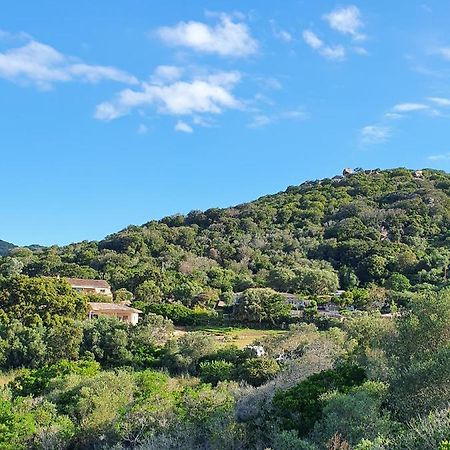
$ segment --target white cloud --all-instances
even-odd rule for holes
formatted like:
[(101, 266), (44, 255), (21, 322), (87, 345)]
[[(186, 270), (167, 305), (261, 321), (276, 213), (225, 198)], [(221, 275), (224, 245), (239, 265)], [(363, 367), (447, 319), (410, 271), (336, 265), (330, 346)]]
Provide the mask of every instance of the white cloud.
[(369, 53), (365, 48), (361, 47), (352, 47), (353, 52), (357, 54), (362, 56), (366, 56), (370, 54)]
[(440, 106), (450, 106), (450, 99), (446, 98), (438, 97), (429, 97), (428, 100)]
[(190, 125), (185, 122), (181, 121), (178, 121), (174, 127), (175, 131), (187, 133), (193, 133), (193, 129)]
[(213, 26), (200, 22), (193, 21), (185, 22), (180, 22), (176, 25), (172, 27), (165, 26), (156, 30), (157, 36), (166, 43), (170, 45), (186, 47), (199, 52), (217, 54), (223, 56), (241, 57), (250, 55), (256, 53), (258, 46), (256, 40), (251, 37), (249, 29), (245, 23), (239, 22), (234, 22), (231, 17), (222, 13), (219, 17), (219, 23)]
[(360, 133), (361, 139), (362, 144), (377, 144), (382, 143), (387, 141), (391, 134), (391, 131), (389, 127), (377, 125), (370, 125), (363, 127)]
[(288, 43), (292, 41), (293, 41), (293, 37), (291, 33), (278, 27), (275, 21), (273, 20), (270, 21), (271, 25), (273, 34), (275, 38), (285, 42)]
[(346, 57), (346, 52), (343, 46), (339, 45), (335, 45), (337, 46), (332, 46), (330, 47), (328, 46), (321, 49), (320, 53), (325, 57), (329, 59), (336, 60), (342, 60)]
[(438, 49), (438, 52), (444, 59), (449, 60), (450, 60), (450, 47), (442, 47)]
[(0, 76), (12, 81), (26, 83), (31, 83), (36, 85), (42, 89), (50, 89), (53, 83), (58, 82), (81, 81), (91, 83), (95, 83), (104, 80), (111, 80), (129, 84), (133, 84), (137, 83), (137, 79), (131, 75), (125, 72), (110, 66), (91, 65), (80, 62), (74, 62), (73, 58), (67, 57), (50, 46), (41, 43), (34, 40), (31, 40), (21, 47), (10, 49), (0, 54)]
[(293, 39), (292, 34), (285, 30), (279, 30), (274, 32), (275, 37), (285, 42), (291, 42)]
[(450, 161), (450, 152), (448, 152), (446, 153), (434, 155), (429, 156), (428, 159), (434, 161)]
[(331, 28), (343, 34), (350, 34), (354, 40), (362, 40), (366, 37), (359, 31), (364, 25), (361, 19), (360, 9), (353, 5), (350, 6), (338, 8), (322, 17), (326, 20)]
[(70, 74), (83, 80), (92, 83), (96, 83), (103, 80), (110, 80), (120, 82), (126, 84), (135, 84), (139, 81), (135, 77), (123, 71), (113, 67), (96, 65), (91, 65), (80, 63), (71, 65), (67, 69)]
[(302, 110), (289, 110), (281, 113), (280, 116), (281, 118), (286, 119), (298, 120), (299, 121), (307, 120), (310, 116), (306, 111)]
[(430, 107), (426, 105), (419, 103), (402, 103), (394, 106), (393, 109), (394, 112), (410, 112), (428, 109)]
[(249, 128), (262, 128), (272, 123), (273, 119), (266, 115), (256, 115), (258, 116), (254, 116), (252, 120), (248, 125)]
[(404, 115), (398, 113), (388, 112), (385, 115), (385, 116), (387, 119), (391, 119), (395, 120), (400, 119), (404, 117)]
[(248, 125), (249, 128), (261, 128), (271, 124), (282, 120), (286, 120), (303, 121), (308, 119), (309, 115), (306, 111), (301, 109), (291, 110), (284, 111), (270, 115), (260, 114), (254, 116), (251, 121)]
[(304, 30), (302, 35), (306, 43), (312, 48), (316, 50), (317, 50), (323, 47), (324, 45), (323, 41), (313, 32), (310, 30)]
[(172, 82), (177, 80), (181, 78), (184, 72), (183, 68), (175, 66), (169, 65), (161, 65), (156, 67), (152, 80), (156, 83)]
[(177, 81), (173, 83), (162, 84), (142, 83), (140, 90), (126, 89), (118, 93), (115, 99), (98, 105), (94, 116), (100, 120), (111, 120), (127, 114), (134, 108), (150, 106), (155, 107), (158, 113), (176, 115), (220, 114), (226, 109), (237, 109), (242, 107), (241, 103), (233, 96), (232, 89), (240, 80), (240, 74), (236, 72), (221, 72), (186, 81)]
[(313, 49), (319, 52), (323, 56), (329, 59), (336, 60), (342, 60), (346, 57), (346, 52), (344, 47), (340, 45), (332, 46), (326, 46), (322, 40), (313, 32), (310, 30), (304, 30), (302, 35), (307, 45), (308, 45)]
[(138, 126), (137, 133), (142, 135), (147, 133), (148, 132), (148, 128), (145, 124), (141, 124)]
[(259, 76), (261, 77), (257, 77), (253, 78), (258, 82), (258, 84), (266, 90), (277, 91), (277, 90), (281, 90), (283, 87), (282, 83), (281, 83), (277, 78), (268, 76), (270, 77)]

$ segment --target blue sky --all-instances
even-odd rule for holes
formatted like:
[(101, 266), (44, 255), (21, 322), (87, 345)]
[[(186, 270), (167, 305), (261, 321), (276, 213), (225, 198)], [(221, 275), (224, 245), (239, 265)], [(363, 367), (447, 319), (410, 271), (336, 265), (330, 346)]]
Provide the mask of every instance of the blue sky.
[(68, 2), (44, 0), (33, 2), (3, 1), (0, 19), (0, 135), (1, 179), (0, 238), (18, 244), (62, 244), (87, 239), (99, 239), (130, 224), (138, 224), (175, 213), (245, 202), (307, 180), (332, 176), (346, 167), (380, 168), (397, 167), (450, 169), (450, 2), (434, 0), (333, 2), (323, 1), (168, 1), (128, 0), (124, 2), (103, 0)]

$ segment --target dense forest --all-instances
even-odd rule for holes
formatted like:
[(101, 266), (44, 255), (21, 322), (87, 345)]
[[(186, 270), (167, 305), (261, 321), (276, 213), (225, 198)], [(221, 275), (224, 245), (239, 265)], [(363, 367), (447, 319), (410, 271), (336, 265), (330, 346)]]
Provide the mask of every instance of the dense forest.
[[(83, 242), (61, 247), (10, 248), (0, 261), (0, 449), (203, 450), (267, 449), (278, 450), (450, 450), (450, 174), (434, 170), (413, 171), (405, 169), (358, 171), (341, 177), (307, 182), (253, 202), (229, 208), (190, 212), (127, 228), (98, 242)], [(63, 277), (104, 278), (112, 285), (115, 302), (127, 302), (144, 311), (136, 327), (111, 318), (85, 319), (89, 301), (99, 301), (99, 297), (74, 291)], [(273, 330), (251, 345), (239, 346), (227, 341), (218, 343), (207, 327), (244, 327)], [(308, 301), (303, 315), (292, 317), (285, 300), (286, 292)], [(317, 307), (331, 300), (342, 310), (342, 318), (322, 320)], [(218, 303), (225, 305), (225, 316), (217, 309)]]
[(38, 249), (16, 248), (0, 263), (0, 273), (7, 275), (20, 273), (32, 276), (61, 276), (107, 279), (115, 289), (127, 289), (143, 302), (175, 300), (189, 306), (196, 303), (213, 304), (219, 297), (228, 298), (227, 294), (253, 287), (268, 287), (281, 291), (320, 295), (339, 288), (346, 289), (390, 286), (395, 283), (420, 289), (432, 285), (438, 287), (447, 283), (447, 268), (450, 262), (450, 174), (429, 169), (418, 173), (404, 169), (380, 171), (360, 171), (349, 176), (304, 183), (283, 192), (230, 208), (193, 211), (186, 215), (175, 215), (140, 226), (131, 226), (98, 242), (82, 242), (66, 246)]

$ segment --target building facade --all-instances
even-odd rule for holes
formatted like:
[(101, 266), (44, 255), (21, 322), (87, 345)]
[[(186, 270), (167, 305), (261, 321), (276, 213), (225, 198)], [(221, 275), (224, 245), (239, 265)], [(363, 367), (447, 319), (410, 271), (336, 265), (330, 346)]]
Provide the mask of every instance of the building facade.
[(78, 278), (66, 278), (66, 281), (71, 285), (73, 289), (79, 292), (101, 295), (111, 298), (113, 297), (110, 285), (107, 281), (103, 280), (82, 279)]
[(91, 319), (101, 317), (113, 317), (132, 325), (136, 325), (139, 319), (139, 315), (143, 311), (121, 304), (113, 303), (93, 302), (89, 302), (89, 306), (88, 319)]

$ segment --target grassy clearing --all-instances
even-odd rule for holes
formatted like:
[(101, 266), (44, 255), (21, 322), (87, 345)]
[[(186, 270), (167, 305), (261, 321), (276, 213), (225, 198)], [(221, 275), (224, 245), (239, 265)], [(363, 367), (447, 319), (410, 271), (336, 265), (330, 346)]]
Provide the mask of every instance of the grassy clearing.
[(194, 327), (176, 327), (176, 334), (181, 335), (190, 331), (202, 331), (213, 335), (217, 343), (221, 346), (233, 344), (239, 348), (243, 348), (248, 345), (267, 336), (271, 336), (284, 333), (286, 332), (282, 330), (260, 329), (218, 326), (198, 326)]

